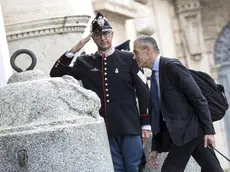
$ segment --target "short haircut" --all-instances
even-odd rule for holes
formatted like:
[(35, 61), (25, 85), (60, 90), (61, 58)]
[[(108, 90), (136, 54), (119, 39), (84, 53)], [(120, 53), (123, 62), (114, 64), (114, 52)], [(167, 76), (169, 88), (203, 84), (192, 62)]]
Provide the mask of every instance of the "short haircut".
[(135, 42), (138, 41), (140, 42), (142, 47), (149, 46), (150, 46), (158, 53), (160, 53), (160, 51), (158, 47), (157, 43), (154, 38), (153, 38), (150, 36), (142, 36), (138, 37), (135, 41)]

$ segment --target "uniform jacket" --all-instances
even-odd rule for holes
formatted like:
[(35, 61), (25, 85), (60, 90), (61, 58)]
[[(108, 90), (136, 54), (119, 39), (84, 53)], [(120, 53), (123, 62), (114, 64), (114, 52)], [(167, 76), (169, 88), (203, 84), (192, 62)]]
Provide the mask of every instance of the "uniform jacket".
[[(68, 58), (64, 53), (54, 65), (50, 73), (51, 77), (59, 77), (67, 74), (72, 76), (78, 80), (82, 81), (84, 88), (94, 91), (99, 97), (101, 101), (101, 107), (99, 111), (100, 115), (105, 119), (107, 130), (109, 135), (122, 135), (124, 134), (141, 135), (141, 126), (150, 124), (148, 114), (149, 90), (144, 77), (133, 58), (133, 53), (116, 50), (108, 57), (100, 55), (98, 53), (78, 57), (75, 62), (73, 67), (68, 67), (72, 59)], [(139, 112), (136, 103), (136, 96), (138, 97), (139, 107)]]
[[(161, 100), (160, 107), (161, 113), (165, 122), (170, 136), (172, 140), (176, 145), (180, 146), (185, 144), (198, 137), (200, 128), (202, 128), (205, 134), (215, 134), (207, 101), (203, 95), (200, 89), (186, 67), (181, 64), (177, 59), (173, 59), (161, 57), (160, 61), (159, 70), (159, 76), (160, 94)], [(153, 145), (156, 145), (155, 141), (153, 137)], [(165, 137), (164, 133), (160, 133), (164, 135)], [(168, 139), (165, 140), (168, 141)]]

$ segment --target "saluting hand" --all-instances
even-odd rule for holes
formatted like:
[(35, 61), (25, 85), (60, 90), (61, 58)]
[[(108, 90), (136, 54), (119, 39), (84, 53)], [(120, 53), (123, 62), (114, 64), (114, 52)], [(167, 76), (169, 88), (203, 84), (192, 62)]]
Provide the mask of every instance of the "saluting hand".
[(70, 52), (75, 53), (81, 50), (82, 47), (91, 39), (92, 35), (92, 33), (89, 34), (89, 35), (78, 42), (70, 51)]

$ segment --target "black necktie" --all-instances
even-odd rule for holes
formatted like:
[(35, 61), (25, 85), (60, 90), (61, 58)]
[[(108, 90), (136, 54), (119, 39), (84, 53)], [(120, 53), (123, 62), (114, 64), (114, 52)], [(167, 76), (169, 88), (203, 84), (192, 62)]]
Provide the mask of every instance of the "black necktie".
[(160, 103), (158, 94), (159, 94), (157, 81), (155, 76), (155, 72), (153, 69), (151, 79), (151, 87), (150, 91), (152, 104), (152, 117), (151, 121), (152, 126), (150, 127), (152, 127), (152, 131), (155, 135), (159, 133), (160, 131)]

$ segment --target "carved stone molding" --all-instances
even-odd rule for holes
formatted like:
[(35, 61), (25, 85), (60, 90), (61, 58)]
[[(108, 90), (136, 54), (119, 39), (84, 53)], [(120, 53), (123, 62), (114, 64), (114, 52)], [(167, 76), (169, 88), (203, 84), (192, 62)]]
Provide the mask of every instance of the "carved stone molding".
[(134, 8), (133, 7), (133, 1), (131, 0), (98, 0), (94, 0), (93, 3), (94, 10), (97, 11), (116, 14), (116, 15), (121, 16), (125, 19), (132, 19), (136, 17), (136, 12)]
[(193, 60), (197, 61), (201, 60), (202, 56), (202, 52), (204, 51), (204, 46), (203, 29), (201, 19), (201, 8), (199, 0), (195, 0), (191, 1), (192, 0), (185, 1), (177, 0), (176, 3), (177, 15), (178, 13), (180, 23), (182, 28), (182, 32), (183, 42), (186, 45), (188, 53)]
[(177, 7), (176, 5), (176, 8), (178, 13), (182, 13), (184, 12), (186, 13), (194, 11), (200, 11), (201, 9), (200, 1), (198, 0), (194, 0), (184, 1), (186, 2), (178, 0), (176, 2)]
[(156, 26), (154, 22), (154, 16), (152, 14), (152, 8), (147, 5), (141, 4), (136, 2), (135, 4), (134, 2), (134, 8), (135, 8), (137, 12), (136, 14), (136, 18), (132, 21), (134, 21), (136, 31), (138, 35), (151, 35), (155, 32), (156, 28)]
[(38, 36), (42, 36), (46, 35), (57, 34), (67, 33), (74, 32), (80, 32), (82, 33), (86, 27), (90, 17), (91, 16), (70, 16), (55, 18), (45, 19), (28, 22), (20, 23), (16, 24), (8, 25), (5, 26), (7, 39), (8, 41), (12, 41), (22, 39)]
[(142, 4), (146, 4), (150, 1), (148, 0), (134, 0), (137, 2)]

